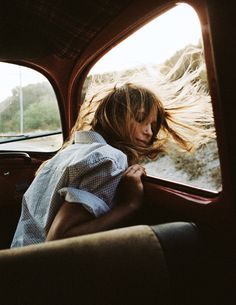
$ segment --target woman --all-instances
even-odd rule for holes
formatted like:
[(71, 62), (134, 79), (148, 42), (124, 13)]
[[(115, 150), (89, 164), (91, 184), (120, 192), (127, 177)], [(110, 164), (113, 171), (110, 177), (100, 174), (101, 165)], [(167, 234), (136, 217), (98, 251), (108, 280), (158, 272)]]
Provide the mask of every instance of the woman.
[(174, 117), (176, 110), (165, 109), (158, 97), (151, 91), (144, 87), (128, 83), (120, 87), (113, 88), (101, 98), (97, 96), (92, 99), (90, 105), (96, 104), (96, 111), (88, 125), (84, 124), (91, 116), (89, 112), (83, 117), (79, 116), (73, 130), (70, 138), (62, 150), (40, 168), (34, 180), (23, 198), (21, 215), (11, 247), (20, 246), (97, 232), (123, 226), (129, 222), (142, 205), (143, 189), (141, 178), (145, 173), (145, 169), (137, 163), (144, 158), (154, 158), (164, 147), (166, 140), (170, 137), (183, 148), (189, 150), (191, 146), (189, 141), (180, 132), (192, 129), (176, 121)]

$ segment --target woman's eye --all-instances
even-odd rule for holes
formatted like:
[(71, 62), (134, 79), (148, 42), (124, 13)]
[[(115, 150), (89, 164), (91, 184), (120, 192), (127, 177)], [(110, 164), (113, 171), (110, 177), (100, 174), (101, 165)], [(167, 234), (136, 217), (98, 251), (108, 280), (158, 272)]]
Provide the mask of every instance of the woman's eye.
[(145, 114), (143, 113), (138, 113), (135, 118), (135, 120), (139, 123), (140, 123), (144, 122), (145, 118)]
[(139, 123), (143, 123), (144, 120), (141, 118), (139, 118), (135, 120)]

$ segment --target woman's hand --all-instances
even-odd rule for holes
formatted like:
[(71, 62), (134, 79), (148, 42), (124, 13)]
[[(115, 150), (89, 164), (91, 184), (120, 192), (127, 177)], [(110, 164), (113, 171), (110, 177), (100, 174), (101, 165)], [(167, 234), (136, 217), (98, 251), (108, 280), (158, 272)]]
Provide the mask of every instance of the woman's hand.
[(136, 209), (140, 208), (142, 204), (143, 198), (144, 189), (143, 188), (143, 184), (141, 180), (141, 177), (146, 174), (145, 168), (138, 164), (137, 164), (130, 166), (124, 173), (119, 185), (117, 192), (117, 200), (118, 204), (125, 205), (123, 204), (132, 206)]

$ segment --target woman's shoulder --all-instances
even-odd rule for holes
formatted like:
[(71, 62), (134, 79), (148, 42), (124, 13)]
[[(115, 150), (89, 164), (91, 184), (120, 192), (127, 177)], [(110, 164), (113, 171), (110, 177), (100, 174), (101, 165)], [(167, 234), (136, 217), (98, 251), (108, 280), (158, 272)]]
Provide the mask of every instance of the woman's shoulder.
[(90, 130), (88, 131), (77, 131), (75, 135), (75, 143), (82, 144), (89, 144), (89, 149), (87, 145), (86, 147), (86, 151), (88, 149), (89, 154), (90, 158), (101, 159), (108, 159), (121, 162), (127, 162), (127, 158), (125, 154), (120, 150), (112, 146), (106, 142), (106, 141), (100, 133)]
[(106, 144), (104, 145), (99, 147), (95, 150), (92, 152), (91, 157), (92, 159), (97, 160), (103, 161), (105, 162), (110, 160), (118, 165), (127, 166), (127, 156), (120, 150), (108, 144)]

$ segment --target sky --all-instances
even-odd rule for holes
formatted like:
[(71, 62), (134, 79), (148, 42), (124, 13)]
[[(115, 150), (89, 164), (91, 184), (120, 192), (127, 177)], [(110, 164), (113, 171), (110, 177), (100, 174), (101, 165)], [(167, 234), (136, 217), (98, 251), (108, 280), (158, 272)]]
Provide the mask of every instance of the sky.
[(34, 83), (42, 82), (46, 80), (47, 81), (46, 77), (45, 77), (40, 73), (32, 69), (12, 64), (2, 63), (0, 63), (0, 103), (7, 97), (12, 95), (11, 92), (12, 89), (21, 84), (23, 86)]
[(191, 6), (185, 4), (181, 4), (170, 10), (164, 14), (156, 18), (121, 43), (113, 49), (106, 55), (90, 70), (90, 74), (119, 70), (136, 66), (144, 63), (148, 64), (153, 63), (159, 64), (173, 55), (178, 50), (183, 48), (189, 44), (197, 44), (202, 35), (200, 24), (197, 14)]
[[(189, 44), (197, 44), (201, 36), (201, 31), (198, 17), (194, 10), (188, 5), (184, 4), (180, 4), (154, 20), (132, 35), (113, 49), (106, 55), (91, 69), (90, 74), (107, 72), (116, 70), (120, 70), (136, 66), (145, 63), (160, 63), (174, 54), (178, 50)], [(11, 95), (12, 88), (20, 85), (24, 86), (30, 84), (45, 81), (45, 77), (39, 73), (28, 68), (23, 67), (19, 68), (18, 66), (0, 63), (0, 102)]]

